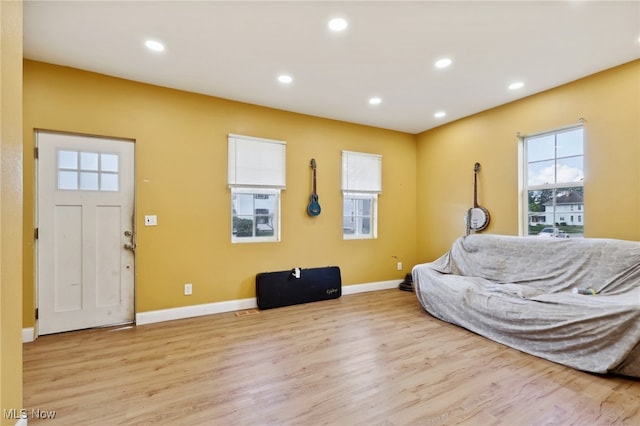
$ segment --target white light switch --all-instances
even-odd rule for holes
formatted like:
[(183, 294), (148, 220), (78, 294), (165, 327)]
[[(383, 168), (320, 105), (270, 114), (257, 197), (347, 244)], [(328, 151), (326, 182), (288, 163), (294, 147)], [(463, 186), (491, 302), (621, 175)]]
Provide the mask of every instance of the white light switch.
[(157, 226), (157, 216), (155, 215), (145, 215), (145, 226)]

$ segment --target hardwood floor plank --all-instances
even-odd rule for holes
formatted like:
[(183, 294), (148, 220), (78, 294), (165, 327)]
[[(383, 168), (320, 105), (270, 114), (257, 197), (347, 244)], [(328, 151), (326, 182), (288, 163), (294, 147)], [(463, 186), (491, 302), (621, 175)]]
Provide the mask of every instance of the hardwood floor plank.
[(55, 420), (29, 419), (29, 425), (143, 425), (147, 424), (286, 425), (453, 425), (536, 425), (540, 424), (619, 425), (640, 425), (640, 380), (584, 373), (525, 354), (429, 316), (420, 306), (412, 293), (388, 290), (344, 296), (338, 299), (263, 311), (254, 315), (237, 316), (230, 313), (138, 326), (90, 330), (41, 337), (24, 345), (24, 401), (26, 409), (56, 410)]

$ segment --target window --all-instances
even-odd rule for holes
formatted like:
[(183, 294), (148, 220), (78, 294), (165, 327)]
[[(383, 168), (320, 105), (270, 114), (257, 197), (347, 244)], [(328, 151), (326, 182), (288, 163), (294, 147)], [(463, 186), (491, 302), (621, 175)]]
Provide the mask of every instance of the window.
[(246, 242), (274, 242), (280, 240), (280, 200), (281, 190), (285, 188), (286, 177), (285, 173), (286, 153), (286, 142), (235, 135), (229, 135), (228, 142), (228, 183), (231, 190), (231, 239), (233, 243)]
[(342, 151), (342, 179), (343, 201), (343, 239), (350, 239), (377, 238), (377, 202), (382, 190), (381, 174), (382, 170), (382, 156), (374, 154), (361, 153), (348, 151)]
[(252, 240), (262, 240), (277, 241), (276, 235), (278, 220), (277, 222), (279, 207), (279, 190), (234, 188), (232, 191), (232, 238), (236, 243), (239, 240), (251, 241)]
[(584, 175), (583, 129), (581, 125), (550, 132), (533, 135), (522, 138), (524, 150), (524, 192), (523, 209), (526, 213), (524, 235), (538, 235), (542, 229), (552, 227), (572, 237), (582, 237), (584, 233), (583, 215), (569, 215), (573, 211), (583, 211), (584, 201), (584, 193), (583, 189)]
[(343, 234), (345, 238), (354, 237), (367, 238), (371, 238), (375, 237), (372, 227), (374, 217), (372, 213), (377, 199), (376, 194), (361, 194), (352, 193), (344, 195), (343, 202)]
[(111, 192), (117, 192), (119, 189), (119, 154), (89, 152), (70, 150), (57, 150), (57, 186), (58, 190), (106, 191)]

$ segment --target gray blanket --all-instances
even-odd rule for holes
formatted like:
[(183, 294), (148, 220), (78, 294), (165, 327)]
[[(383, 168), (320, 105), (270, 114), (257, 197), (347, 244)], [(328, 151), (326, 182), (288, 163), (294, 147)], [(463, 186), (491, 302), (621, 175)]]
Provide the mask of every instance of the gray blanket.
[[(596, 373), (610, 372), (640, 377), (640, 242), (606, 239), (563, 239), (475, 234), (459, 238), (445, 255), (433, 262), (415, 266), (412, 272), (416, 294), (422, 306), (434, 316), (514, 348), (573, 368)], [(574, 294), (573, 288), (592, 289), (596, 295)]]

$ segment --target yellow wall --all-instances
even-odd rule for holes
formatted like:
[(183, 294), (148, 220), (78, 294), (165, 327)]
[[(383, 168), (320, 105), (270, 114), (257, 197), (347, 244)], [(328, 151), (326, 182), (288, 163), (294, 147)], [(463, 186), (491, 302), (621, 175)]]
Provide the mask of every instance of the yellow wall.
[(22, 340), (21, 336), (22, 296), (22, 158), (22, 10), (23, 6), (21, 1), (6, 2), (0, 0), (0, 242), (0, 417), (0, 425), (14, 425), (18, 420), (5, 417), (5, 410), (20, 410), (22, 406)]
[[(344, 285), (401, 279), (416, 261), (417, 241), (415, 232), (416, 204), (415, 139), (413, 135), (297, 114), (133, 82), (88, 72), (31, 61), (24, 61), (24, 150), (32, 152), (35, 128), (134, 139), (136, 146), (136, 217), (137, 237), (136, 312), (255, 297), (255, 275), (259, 272), (332, 265), (340, 266)], [(230, 194), (227, 184), (227, 137), (231, 133), (287, 141), (287, 186), (282, 196), (282, 241), (278, 243), (231, 244)], [(342, 240), (341, 155), (342, 149), (383, 154), (383, 193), (380, 197), (378, 238), (374, 240)], [(24, 167), (25, 193), (24, 327), (34, 325), (34, 266), (32, 232), (34, 221), (34, 159), (26, 155)], [(318, 166), (318, 193), (323, 214), (313, 219), (306, 214), (311, 184), (310, 158), (316, 158)], [(158, 216), (158, 227), (144, 227), (142, 218), (150, 213)], [(183, 283), (193, 283), (193, 296), (183, 296)], [(397, 271), (394, 256), (405, 264), (405, 270)]]
[[(640, 240), (640, 64), (638, 60), (414, 136), (407, 134), (302, 115), (143, 84), (48, 64), (24, 61), (24, 135), (25, 153), (33, 149), (35, 128), (127, 138), (136, 140), (137, 312), (254, 297), (255, 273), (293, 268), (340, 265), (345, 285), (399, 279), (416, 263), (434, 259), (446, 251), (455, 238), (465, 233), (464, 214), (473, 203), (473, 164), (480, 161), (479, 203), (491, 211), (492, 222), (485, 232), (516, 235), (518, 231), (518, 133), (528, 134), (577, 123), (579, 118), (585, 119), (585, 236)], [(226, 184), (226, 136), (228, 132), (287, 141), (287, 187), (282, 196), (282, 239), (281, 243), (230, 244), (229, 191)], [(375, 240), (343, 241), (341, 234), (340, 154), (342, 149), (383, 154), (383, 194), (380, 199), (379, 239)], [(24, 327), (33, 326), (34, 293), (32, 228), (34, 221), (34, 160), (27, 155), (24, 166), (25, 200), (24, 231)], [(323, 211), (316, 219), (305, 215), (310, 187), (309, 158), (318, 160), (318, 190)], [(143, 227), (144, 214), (158, 214), (158, 227)], [(194, 283), (194, 296), (182, 296), (183, 283)], [(406, 269), (396, 272), (396, 256)]]
[(464, 214), (473, 204), (473, 166), (476, 161), (482, 164), (478, 177), (478, 203), (490, 211), (491, 223), (485, 232), (518, 235), (518, 133), (529, 134), (577, 123), (580, 118), (584, 118), (585, 140), (585, 236), (640, 240), (640, 83), (640, 61), (635, 61), (562, 86), (449, 124), (417, 135), (418, 239), (418, 261), (422, 262), (434, 259), (444, 253), (456, 238), (465, 233)]

